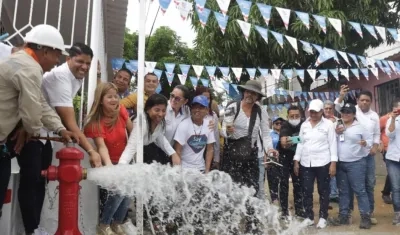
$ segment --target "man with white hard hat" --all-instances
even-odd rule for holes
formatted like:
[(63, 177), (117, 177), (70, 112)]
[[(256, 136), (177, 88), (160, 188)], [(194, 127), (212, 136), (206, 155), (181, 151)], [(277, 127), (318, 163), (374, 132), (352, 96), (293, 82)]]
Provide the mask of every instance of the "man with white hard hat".
[[(62, 123), (60, 118), (55, 112), (47, 103), (42, 94), (41, 87), (43, 76), (43, 72), (50, 71), (53, 67), (59, 63), (59, 58), (62, 54), (66, 54), (64, 47), (64, 41), (59, 31), (52, 26), (46, 25), (34, 26), (31, 31), (27, 33), (24, 39), (25, 44), (24, 48), (0, 61), (0, 106), (0, 164), (2, 185), (7, 185), (10, 174), (10, 160), (12, 155), (18, 155), (22, 147), (32, 144), (34, 140), (25, 142), (29, 136), (38, 136), (43, 125), (49, 130), (53, 131), (69, 141), (73, 138), (77, 138), (75, 134), (66, 130)], [(31, 178), (40, 178), (40, 172), (34, 173), (27, 170), (31, 166), (21, 166), (20, 174), (26, 177), (20, 177), (26, 179)], [(33, 223), (32, 227), (28, 228), (25, 226), (26, 234), (33, 234), (37, 228), (37, 224)], [(0, 200), (4, 195), (6, 188), (0, 187)], [(16, 143), (12, 143), (11, 139), (17, 139)], [(37, 200), (32, 197), (32, 201)], [(23, 129), (18, 127), (23, 126)]]

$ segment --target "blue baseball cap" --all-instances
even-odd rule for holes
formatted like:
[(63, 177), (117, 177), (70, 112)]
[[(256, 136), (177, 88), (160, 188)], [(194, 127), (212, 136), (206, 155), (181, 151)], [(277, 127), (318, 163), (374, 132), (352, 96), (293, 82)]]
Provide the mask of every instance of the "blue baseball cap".
[(280, 121), (284, 121), (284, 119), (278, 116), (276, 116), (272, 118), (272, 123), (273, 123), (279, 120)]
[(193, 99), (192, 104), (192, 105), (197, 103), (198, 104), (199, 104), (205, 107), (209, 107), (209, 102), (206, 96), (202, 95), (198, 95), (200, 96), (197, 96)]

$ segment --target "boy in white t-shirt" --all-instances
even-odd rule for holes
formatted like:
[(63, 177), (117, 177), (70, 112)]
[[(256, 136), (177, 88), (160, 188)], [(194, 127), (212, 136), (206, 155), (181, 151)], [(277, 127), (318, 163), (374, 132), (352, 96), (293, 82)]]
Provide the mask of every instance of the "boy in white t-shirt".
[[(213, 145), (215, 142), (214, 132), (208, 127), (209, 123), (208, 121), (204, 121), (204, 117), (208, 114), (209, 101), (205, 96), (201, 95), (194, 98), (191, 104), (191, 117), (184, 120), (179, 124), (174, 139), (175, 141), (174, 148), (176, 152), (181, 158), (181, 163), (183, 168), (190, 168), (199, 170), (208, 173), (210, 170), (211, 164), (213, 157)], [(204, 160), (204, 151), (206, 151), (206, 156)]]

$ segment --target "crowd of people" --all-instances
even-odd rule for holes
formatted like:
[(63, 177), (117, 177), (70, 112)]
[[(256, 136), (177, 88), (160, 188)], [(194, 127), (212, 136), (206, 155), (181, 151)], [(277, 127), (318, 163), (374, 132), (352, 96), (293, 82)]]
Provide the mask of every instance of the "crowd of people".
[[(210, 87), (197, 87), (194, 91), (183, 85), (174, 86), (168, 98), (156, 92), (159, 80), (155, 74), (147, 73), (144, 78), (144, 97), (145, 129), (143, 134), (144, 164), (157, 163), (194, 169), (206, 174), (212, 170), (225, 171), (235, 182), (255, 189), (255, 196), (266, 201), (266, 193), (271, 204), (280, 207), (281, 220), (288, 221), (290, 216), (295, 216), (308, 226), (314, 226), (313, 198), (314, 184), (316, 179), (319, 197), (319, 219), (315, 227), (322, 229), (329, 224), (334, 226), (350, 224), (356, 194), (359, 212), (361, 216), (360, 228), (367, 229), (378, 222), (374, 216), (375, 156), (378, 151), (383, 152), (388, 172), (383, 198), (388, 203), (393, 203), (394, 212), (393, 225), (400, 225), (400, 156), (398, 152), (400, 148), (400, 100), (395, 99), (392, 112), (380, 118), (371, 108), (372, 94), (368, 91), (362, 91), (358, 94), (357, 105), (345, 101), (349, 87), (342, 85), (339, 97), (334, 102), (315, 99), (308, 104), (307, 119), (299, 106), (289, 106), (286, 117), (269, 117), (267, 111), (260, 106), (264, 94), (259, 81), (251, 80), (238, 86), (242, 99), (228, 103), (221, 117)], [(19, 202), (26, 234), (48, 234), (39, 226), (45, 191), (45, 181), (40, 175), (41, 171), (48, 168), (52, 160), (53, 150), (51, 141), (35, 140), (37, 136), (50, 137), (56, 134), (68, 141), (74, 140), (88, 153), (92, 167), (112, 166), (118, 164), (134, 164), (137, 150), (137, 136), (131, 133), (139, 126), (135, 115), (137, 111), (137, 92), (129, 92), (132, 72), (124, 67), (116, 72), (111, 82), (98, 83), (94, 96), (94, 102), (86, 118), (83, 130), (78, 127), (74, 112), (73, 101), (89, 71), (93, 56), (92, 50), (86, 44), (76, 43), (65, 51), (63, 37), (53, 26), (37, 25), (27, 34), (24, 46), (10, 50), (9, 54), (0, 60), (0, 131), (0, 202), (4, 198), (11, 172), (11, 158), (16, 157), (20, 168)], [(100, 188), (99, 221), (96, 231), (98, 235), (133, 234), (133, 225), (128, 216), (131, 199)], [(245, 222), (245, 233), (263, 234), (251, 214), (255, 211), (249, 207)], [(159, 232), (173, 233), (178, 224), (164, 224), (154, 218), (148, 218)], [(329, 201), (337, 201), (339, 205), (339, 217), (328, 219)], [(293, 183), (294, 215), (289, 212), (289, 181)], [(66, 62), (59, 66), (59, 57), (66, 53)], [(264, 182), (268, 182), (269, 193), (264, 191)], [(335, 117), (335, 110), (341, 117)], [(87, 139), (93, 139), (93, 146)], [(196, 234), (205, 233), (199, 230)]]

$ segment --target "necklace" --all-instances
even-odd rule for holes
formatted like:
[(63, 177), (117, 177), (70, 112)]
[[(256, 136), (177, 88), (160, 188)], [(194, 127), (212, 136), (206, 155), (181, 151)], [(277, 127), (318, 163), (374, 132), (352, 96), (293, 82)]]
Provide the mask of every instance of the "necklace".
[(202, 131), (203, 126), (203, 122), (201, 125), (199, 133), (196, 132), (196, 130), (194, 122), (192, 121), (193, 130), (195, 134), (195, 136), (200, 136)]

